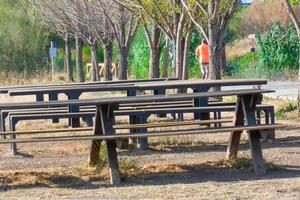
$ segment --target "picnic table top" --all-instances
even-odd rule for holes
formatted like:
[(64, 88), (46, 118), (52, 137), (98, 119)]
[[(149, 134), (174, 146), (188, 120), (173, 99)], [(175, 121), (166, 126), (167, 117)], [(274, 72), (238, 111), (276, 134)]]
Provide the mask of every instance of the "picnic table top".
[(22, 107), (38, 108), (42, 106), (44, 107), (73, 106), (99, 105), (106, 104), (112, 104), (133, 103), (137, 103), (148, 102), (168, 100), (181, 100), (193, 98), (200, 98), (220, 96), (248, 95), (252, 95), (266, 93), (271, 93), (275, 90), (251, 89), (243, 89), (241, 90), (231, 90), (221, 91), (205, 92), (187, 93), (158, 95), (153, 95), (133, 96), (113, 97), (109, 97), (93, 99), (82, 99), (58, 101), (36, 102), (3, 104), (0, 104), (0, 109), (6, 109)]
[(142, 79), (136, 79), (122, 80), (102, 81), (91, 82), (71, 83), (51, 84), (31, 85), (24, 85), (14, 86), (0, 87), (0, 93), (8, 93), (9, 90), (13, 90), (18, 89), (18, 90), (25, 89), (41, 88), (45, 88), (66, 87), (70, 87), (95, 85), (99, 85), (118, 84), (132, 83), (141, 82), (149, 82), (160, 81), (177, 80), (177, 78), (173, 78), (168, 77), (164, 78), (160, 78)]
[(45, 88), (39, 88), (19, 89), (9, 90), (9, 95), (13, 96), (22, 95), (32, 95), (40, 93), (46, 94), (49, 93), (58, 93), (79, 92), (77, 93), (86, 92), (115, 91), (138, 90), (144, 90), (167, 89), (171, 89), (192, 88), (206, 87), (207, 88), (217, 86), (230, 86), (253, 85), (258, 85), (267, 84), (267, 80), (259, 79), (236, 79), (234, 80), (173, 80), (165, 81), (147, 82), (125, 83), (120, 85), (118, 84), (94, 85), (90, 85), (74, 87), (67, 87)]

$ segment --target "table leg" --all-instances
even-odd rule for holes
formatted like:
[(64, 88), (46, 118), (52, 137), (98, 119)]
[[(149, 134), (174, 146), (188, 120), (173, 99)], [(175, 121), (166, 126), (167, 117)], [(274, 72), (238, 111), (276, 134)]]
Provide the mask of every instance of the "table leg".
[(36, 101), (44, 101), (44, 95), (41, 93), (37, 93), (36, 96)]
[[(90, 155), (89, 160), (90, 165), (96, 165), (98, 164), (100, 160), (100, 156), (99, 154), (100, 152), (101, 140), (93, 140), (91, 143), (90, 151)], [(101, 120), (100, 115), (100, 109), (97, 105), (95, 117), (94, 130), (94, 135), (103, 135)]]
[[(110, 176), (111, 183), (114, 185), (120, 184), (121, 182), (121, 177), (117, 155), (116, 146), (116, 140), (106, 140), (105, 143), (107, 152), (108, 164)], [(115, 131), (113, 127), (114, 121), (114, 117), (113, 113), (115, 109), (116, 111), (117, 105), (107, 104), (109, 105), (101, 105), (100, 113), (102, 128), (104, 135), (111, 135), (115, 134)]]
[[(255, 116), (257, 99), (258, 95), (247, 95), (238, 97), (238, 101), (236, 106), (235, 125), (243, 125), (245, 124), (249, 126), (257, 124)], [(260, 131), (256, 130), (248, 131), (249, 142), (253, 161), (253, 165), (255, 173), (260, 176), (265, 174), (265, 163), (264, 163), (262, 151), (260, 143)], [(227, 151), (227, 158), (236, 158), (240, 141), (241, 131), (237, 132), (232, 132), (231, 134)]]
[[(129, 123), (132, 124), (136, 124), (137, 122), (137, 116), (133, 115), (129, 115)], [(136, 90), (134, 89), (135, 90), (131, 89), (133, 90), (127, 90), (127, 96), (136, 96)], [(134, 144), (136, 140), (134, 139), (129, 139), (129, 143), (132, 144)], [(134, 133), (137, 131), (135, 130), (130, 130), (130, 133)]]
[[(252, 157), (254, 170), (256, 174), (260, 176), (265, 175), (265, 165), (262, 152), (260, 141), (261, 136), (260, 135), (260, 131), (256, 130), (253, 130), (248, 132), (248, 134), (250, 146)], [(247, 124), (247, 125), (251, 126), (252, 125), (256, 125), (255, 110), (256, 112), (256, 105), (258, 97), (257, 95), (248, 95), (243, 97), (242, 102), (243, 100), (243, 108), (245, 115), (245, 120)]]
[[(139, 148), (142, 150), (147, 150), (148, 148), (148, 138), (146, 137), (144, 138), (140, 138), (139, 141)], [(138, 122), (139, 124), (143, 124), (147, 123), (147, 116), (139, 116), (138, 118)], [(145, 128), (137, 130), (140, 132), (138, 133), (146, 133), (147, 131), (147, 129), (143, 129)]]
[[(237, 156), (238, 151), (240, 142), (240, 139), (242, 131), (237, 131), (231, 133), (227, 150), (227, 153), (226, 158), (229, 159), (235, 159)], [(242, 97), (238, 97), (236, 105), (235, 110), (234, 126), (244, 125), (244, 116), (242, 102)]]
[[(80, 119), (78, 118), (72, 118), (70, 119), (69, 120), (69, 125), (73, 128), (80, 127)], [(68, 98), (68, 100), (70, 100), (79, 99), (79, 98), (81, 94), (82, 93), (76, 93), (78, 92), (74, 93), (72, 92), (67, 94)], [(76, 105), (77, 106), (69, 106), (69, 112), (74, 112), (72, 113), (76, 112), (75, 113), (80, 111), (80, 107)]]
[[(154, 95), (162, 95), (166, 94), (166, 90), (164, 88), (160, 88), (155, 90), (154, 91)], [(158, 117), (164, 118), (165, 116), (166, 118), (166, 114), (159, 114)]]
[[(195, 98), (194, 101), (194, 107), (208, 106), (208, 97), (204, 97), (206, 98)], [(209, 113), (199, 113), (195, 112), (194, 115), (194, 119), (209, 120), (210, 118)], [(199, 92), (206, 92), (210, 89), (206, 87), (201, 87), (199, 88), (194, 88), (193, 91), (194, 93)]]
[[(10, 131), (16, 131), (16, 126), (18, 122), (19, 121), (17, 121), (13, 118), (11, 119), (10, 120)], [(17, 147), (16, 143), (11, 143), (11, 149), (12, 155), (16, 155), (17, 153)], [(11, 134), (10, 137), (11, 140), (16, 139), (16, 135), (15, 134)]]
[[(57, 101), (58, 99), (58, 93), (49, 93), (49, 101)], [(57, 118), (53, 118), (52, 121), (52, 123), (59, 123), (59, 119)]]

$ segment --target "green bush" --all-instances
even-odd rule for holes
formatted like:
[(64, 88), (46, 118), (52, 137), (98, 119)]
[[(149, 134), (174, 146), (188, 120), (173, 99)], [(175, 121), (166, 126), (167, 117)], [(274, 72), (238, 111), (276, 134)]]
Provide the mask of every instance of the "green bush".
[(299, 62), (299, 48), (300, 46), (299, 39), (295, 30), (291, 25), (287, 28), (280, 23), (275, 23), (271, 28), (265, 35), (258, 34), (258, 50), (259, 66), (277, 71), (280, 71), (286, 68), (294, 68), (294, 69), (298, 68)]
[(17, 72), (27, 74), (31, 73), (36, 72), (36, 70), (44, 68), (48, 66), (48, 50), (47, 46), (49, 45), (48, 37), (48, 33), (44, 30), (42, 26), (38, 21), (27, 15), (26, 11), (22, 7), (19, 1), (16, 0), (12, 1), (4, 0), (0, 0), (0, 22), (1, 26), (0, 31), (0, 70), (6, 73), (11, 72)]
[(139, 29), (135, 37), (130, 50), (129, 59), (129, 74), (134, 76), (136, 79), (148, 78), (149, 74), (149, 66), (150, 52), (147, 41), (146, 37), (142, 28), (139, 28)]
[(235, 78), (248, 78), (253, 77), (262, 78), (279, 79), (294, 78), (297, 74), (294, 72), (298, 69), (299, 61), (299, 50), (300, 46), (299, 39), (296, 32), (292, 26), (286, 27), (279, 23), (273, 25), (267, 33), (263, 35), (258, 33), (258, 45), (257, 52), (253, 53), (249, 52), (242, 56), (233, 58), (227, 62), (227, 76)]

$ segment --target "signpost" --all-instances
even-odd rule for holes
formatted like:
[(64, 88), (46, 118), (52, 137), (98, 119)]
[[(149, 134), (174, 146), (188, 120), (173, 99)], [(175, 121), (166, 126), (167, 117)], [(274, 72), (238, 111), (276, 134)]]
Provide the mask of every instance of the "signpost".
[(57, 49), (56, 49), (53, 41), (51, 41), (51, 46), (49, 50), (49, 52), (51, 60), (51, 68), (52, 76), (52, 80), (54, 80), (55, 76), (55, 64), (54, 60), (55, 62), (55, 58), (57, 55)]

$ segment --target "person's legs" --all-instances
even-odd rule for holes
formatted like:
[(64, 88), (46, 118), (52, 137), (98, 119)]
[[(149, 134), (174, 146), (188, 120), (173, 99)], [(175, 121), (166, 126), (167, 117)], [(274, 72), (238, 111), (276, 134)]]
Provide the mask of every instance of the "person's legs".
[(203, 63), (201, 63), (201, 71), (202, 75), (201, 79), (206, 79), (206, 74), (207, 70), (206, 69), (206, 65)]
[(205, 79), (208, 79), (209, 73), (209, 66), (207, 62), (205, 65), (205, 75), (206, 73)]

